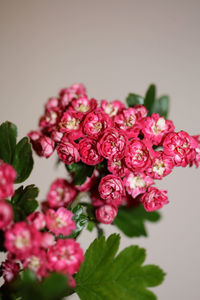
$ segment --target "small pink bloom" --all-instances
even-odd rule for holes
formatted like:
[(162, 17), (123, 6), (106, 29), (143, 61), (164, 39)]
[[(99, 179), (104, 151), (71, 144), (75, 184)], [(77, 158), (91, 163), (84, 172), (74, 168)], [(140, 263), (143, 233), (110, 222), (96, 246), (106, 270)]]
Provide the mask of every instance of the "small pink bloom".
[(80, 247), (79, 243), (75, 242), (75, 240), (73, 239), (67, 239), (63, 240), (59, 239), (54, 246), (50, 247), (48, 254), (49, 265), (50, 265), (52, 271), (67, 271), (65, 272), (71, 275), (75, 273), (79, 270), (80, 266), (84, 259), (84, 256), (83, 251)]
[(97, 105), (97, 101), (96, 100), (92, 98), (93, 99), (88, 99), (87, 95), (76, 99), (73, 99), (69, 108), (70, 111), (71, 109), (79, 113), (80, 116), (83, 116), (87, 114), (93, 110), (96, 109)]
[(99, 176), (99, 173), (97, 169), (95, 169), (92, 176), (91, 177), (87, 177), (85, 182), (81, 185), (76, 185), (75, 187), (78, 191), (82, 192), (86, 192), (90, 190), (94, 184), (96, 184), (97, 181)]
[(82, 84), (73, 84), (72, 86), (68, 88), (64, 88), (60, 90), (59, 94), (60, 98), (60, 103), (63, 108), (67, 108), (66, 107), (72, 100), (78, 96), (84, 96), (86, 93), (86, 89), (84, 85)]
[(59, 99), (57, 98), (51, 97), (53, 98), (49, 98), (45, 106), (45, 110), (48, 111), (58, 111), (60, 110), (59, 105)]
[(109, 102), (105, 100), (101, 100), (101, 107), (105, 113), (109, 115), (110, 117), (114, 117), (116, 115), (125, 108), (125, 106), (121, 101), (117, 100), (110, 102)]
[(192, 160), (190, 160), (190, 166), (191, 166), (195, 164), (197, 168), (199, 166), (200, 160), (200, 135), (196, 135), (191, 137), (196, 141), (196, 145), (192, 146), (195, 148), (196, 155), (194, 159)]
[(181, 132), (175, 133), (175, 132), (167, 134), (163, 142), (164, 153), (172, 157), (176, 166), (180, 166), (184, 167), (187, 166), (190, 162), (194, 160), (196, 156), (196, 150), (195, 152), (196, 143), (195, 139), (190, 136), (189, 135), (189, 134), (184, 131), (179, 131)]
[(55, 243), (55, 240), (54, 235), (48, 232), (43, 232), (45, 233), (42, 233), (41, 243), (41, 247), (44, 247), (42, 248), (47, 249)]
[(51, 138), (54, 142), (58, 142), (56, 143), (60, 142), (63, 136), (63, 133), (56, 130), (55, 130), (54, 131), (53, 130), (51, 134)]
[(142, 131), (145, 137), (151, 141), (154, 145), (159, 145), (162, 141), (165, 136), (170, 132), (173, 132), (174, 130), (174, 126), (171, 120), (165, 120), (165, 118), (156, 113), (155, 113), (151, 115), (151, 116), (144, 119)]
[(110, 204), (116, 206), (122, 204), (122, 198), (125, 194), (124, 186), (122, 181), (119, 177), (112, 175), (107, 175), (101, 179), (99, 186), (99, 193), (101, 198), (105, 200), (103, 201), (107, 204)]
[(78, 133), (81, 129), (81, 128), (80, 124), (81, 118), (77, 112), (70, 111), (66, 111), (63, 115), (59, 124), (59, 131), (60, 131), (64, 133), (76, 132)]
[(135, 108), (127, 108), (129, 109), (125, 109), (120, 113), (114, 117), (114, 120), (116, 127), (126, 132), (126, 135), (129, 137), (127, 138), (137, 137), (139, 133), (140, 129), (140, 123), (137, 122), (136, 112)]
[(44, 135), (43, 135), (36, 131), (31, 131), (28, 135), (30, 139), (31, 145), (32, 143), (33, 148), (39, 157), (40, 156), (47, 158), (51, 156), (53, 154), (54, 150), (54, 141), (50, 138)]
[(29, 255), (31, 251), (36, 248), (36, 249), (40, 246), (41, 238), (41, 233), (33, 226), (26, 224), (28, 223), (22, 222), (18, 222), (13, 225), (10, 229), (5, 232), (5, 246), (7, 250), (14, 254), (20, 259)]
[(36, 249), (38, 250), (35, 250), (28, 256), (23, 260), (23, 266), (26, 270), (27, 269), (31, 270), (37, 274), (38, 279), (42, 279), (41, 278), (46, 276), (49, 273), (47, 272), (48, 266), (47, 255), (45, 251), (40, 249)]
[(1, 266), (3, 277), (6, 283), (11, 282), (18, 274), (20, 270), (20, 266), (19, 263), (18, 263), (13, 260), (13, 261), (8, 259), (9, 260), (4, 261)]
[(172, 170), (174, 166), (174, 163), (171, 157), (167, 155), (166, 155), (161, 151), (155, 152), (156, 154), (156, 155), (152, 160), (152, 165), (146, 171), (152, 178), (157, 179), (161, 179), (165, 176), (169, 174)]
[(43, 229), (45, 226), (46, 225), (45, 218), (44, 214), (40, 212), (34, 212), (28, 216), (27, 219), (27, 220), (29, 224), (35, 226), (36, 229), (39, 230)]
[(162, 208), (163, 206), (164, 205), (169, 203), (167, 195), (167, 191), (163, 190), (160, 190), (155, 187), (149, 187), (147, 191), (141, 198), (141, 202), (143, 203), (145, 210), (149, 212)]
[(57, 152), (60, 159), (61, 160), (66, 164), (69, 165), (75, 163), (77, 163), (80, 159), (80, 157), (78, 149), (78, 145), (72, 141), (67, 140), (64, 136), (59, 144), (57, 148)]
[(126, 136), (123, 132), (118, 130), (114, 128), (110, 128), (105, 130), (103, 135), (99, 142), (98, 143), (98, 150), (101, 155), (105, 158), (110, 159), (108, 160), (118, 161), (122, 159), (124, 157), (128, 140)]
[(58, 208), (64, 206), (68, 206), (70, 202), (72, 202), (76, 196), (77, 194), (77, 192), (73, 186), (73, 185), (68, 183), (67, 180), (60, 178), (58, 178), (51, 184), (50, 189), (47, 195), (48, 205), (53, 208)]
[(83, 132), (90, 137), (96, 138), (100, 136), (104, 131), (106, 129), (112, 126), (112, 119), (105, 113), (99, 108), (94, 111), (89, 113), (85, 118), (83, 124)]
[(118, 211), (119, 210), (115, 207), (111, 205), (105, 204), (107, 205), (100, 206), (102, 207), (97, 208), (95, 212), (97, 220), (101, 223), (106, 224), (111, 224), (116, 216)]
[(0, 200), (6, 199), (8, 197), (13, 195), (14, 193), (13, 185), (16, 177), (16, 172), (12, 166), (3, 162), (4, 161), (0, 161)]
[(143, 173), (138, 174), (130, 172), (123, 180), (125, 186), (128, 193), (132, 195), (133, 198), (136, 198), (139, 194), (143, 194), (147, 189), (148, 187), (154, 183), (154, 182), (151, 177), (147, 176)]
[(39, 127), (41, 131), (44, 135), (49, 133), (56, 129), (60, 116), (60, 113), (58, 111), (50, 110), (52, 111), (47, 110), (44, 115), (40, 118), (39, 123)]
[(59, 235), (61, 234), (66, 236), (71, 234), (74, 229), (75, 231), (76, 226), (75, 222), (72, 220), (73, 214), (72, 212), (68, 210), (63, 207), (62, 207), (55, 211), (51, 209), (47, 210), (46, 215), (46, 224), (49, 230), (57, 235)]
[(125, 158), (125, 162), (128, 168), (134, 172), (141, 172), (148, 168), (151, 164), (151, 159), (149, 151), (147, 147), (144, 142), (139, 139), (135, 138), (128, 143), (127, 150)]
[(84, 137), (79, 143), (79, 151), (82, 162), (83, 162), (88, 165), (96, 165), (99, 163), (103, 160), (103, 159), (102, 155), (101, 157), (97, 149), (97, 141), (91, 138)]
[(145, 106), (143, 105), (136, 105), (134, 106), (135, 112), (135, 114), (138, 121), (140, 121), (147, 116), (148, 112)]
[(114, 175), (120, 177), (124, 177), (127, 170), (127, 169), (123, 161), (124, 160), (116, 161), (108, 160), (107, 165), (107, 167), (109, 171), (110, 172)]
[(10, 204), (3, 200), (0, 200), (0, 230), (4, 230), (12, 223), (13, 219), (13, 212), (12, 208)]

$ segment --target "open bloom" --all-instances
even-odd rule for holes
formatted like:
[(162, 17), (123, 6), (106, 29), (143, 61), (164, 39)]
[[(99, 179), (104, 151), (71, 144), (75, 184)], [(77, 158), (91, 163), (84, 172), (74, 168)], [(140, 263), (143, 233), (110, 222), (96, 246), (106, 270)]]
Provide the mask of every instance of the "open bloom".
[(116, 161), (108, 160), (107, 165), (108, 170), (114, 175), (120, 177), (124, 177), (127, 170), (128, 170), (123, 160)]
[(23, 260), (23, 266), (26, 270), (27, 269), (31, 270), (37, 274), (38, 279), (40, 279), (48, 274), (48, 266), (47, 255), (45, 251), (41, 249), (37, 249), (37, 250), (32, 251), (32, 253)]
[(43, 213), (36, 211), (38, 212), (34, 212), (27, 217), (27, 220), (29, 224), (35, 226), (36, 229), (39, 230), (43, 229), (44, 228), (46, 224), (45, 219), (45, 217)]
[(88, 99), (88, 98), (85, 94), (85, 96), (74, 99), (73, 99), (69, 108), (69, 110), (73, 110), (79, 113), (80, 116), (83, 116), (93, 110), (97, 107), (97, 102), (96, 100), (92, 98), (93, 99)]
[(79, 270), (80, 266), (84, 259), (84, 256), (83, 251), (80, 247), (79, 243), (78, 243), (73, 239), (67, 239), (63, 240), (59, 239), (56, 243), (56, 244), (51, 247), (50, 248), (47, 254), (50, 268), (53, 271), (64, 271), (68, 274), (72, 274), (71, 275), (75, 273)]
[(170, 173), (171, 173), (172, 169), (173, 169), (174, 165), (173, 159), (169, 156), (164, 154), (164, 152), (160, 151), (154, 153), (156, 154), (152, 160), (152, 164), (146, 171), (152, 178), (157, 179), (162, 179), (162, 178)]
[(66, 164), (69, 165), (73, 163), (77, 163), (80, 159), (80, 157), (77, 144), (72, 141), (67, 140), (66, 138), (62, 138), (62, 139), (57, 148), (57, 152), (60, 159), (61, 160)]
[(16, 177), (16, 172), (12, 166), (3, 162), (4, 161), (0, 161), (0, 200), (6, 199), (8, 197), (13, 195), (14, 193), (13, 185)]
[(83, 162), (88, 165), (96, 165), (102, 161), (103, 159), (103, 158), (99, 153), (97, 149), (97, 143), (95, 139), (84, 137), (79, 143), (79, 151), (82, 162)]
[(67, 180), (60, 178), (58, 178), (51, 184), (50, 189), (47, 195), (48, 205), (53, 208), (56, 208), (64, 206), (68, 206), (71, 201), (73, 201), (77, 194), (77, 192), (71, 183), (70, 185)]
[(115, 100), (111, 102), (109, 102), (105, 100), (101, 100), (101, 107), (103, 111), (111, 117), (114, 117), (116, 115), (125, 108), (124, 102), (123, 104), (121, 101), (118, 100)]
[(159, 209), (163, 207), (163, 205), (168, 204), (168, 202), (167, 191), (163, 190), (160, 190), (155, 187), (149, 187), (146, 193), (142, 195), (141, 202), (143, 203), (145, 210), (149, 212)]
[(12, 223), (13, 219), (13, 212), (12, 208), (10, 204), (3, 200), (0, 200), (0, 229), (3, 230), (4, 230)]
[(140, 194), (142, 194), (147, 190), (148, 186), (152, 185), (154, 183), (151, 177), (147, 176), (143, 173), (137, 174), (130, 172), (129, 173), (123, 180), (125, 186), (128, 193), (131, 194), (133, 198), (135, 198)]
[(137, 137), (139, 133), (140, 129), (140, 125), (137, 121), (136, 111), (135, 108), (127, 108), (129, 109), (125, 109), (120, 113), (114, 117), (114, 120), (116, 127), (126, 132), (126, 135), (129, 137), (127, 138)]
[(76, 226), (75, 222), (72, 220), (73, 214), (72, 212), (68, 210), (63, 207), (62, 207), (55, 211), (51, 209), (47, 210), (46, 215), (46, 223), (47, 227), (49, 230), (57, 235), (59, 235), (61, 234), (66, 236), (71, 234), (74, 229), (75, 231)]

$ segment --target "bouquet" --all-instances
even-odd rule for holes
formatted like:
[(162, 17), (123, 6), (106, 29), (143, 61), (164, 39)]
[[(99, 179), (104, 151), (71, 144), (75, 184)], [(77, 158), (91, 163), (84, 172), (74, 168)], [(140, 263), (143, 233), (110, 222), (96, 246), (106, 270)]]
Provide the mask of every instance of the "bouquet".
[[(62, 89), (57, 97), (50, 98), (45, 105), (45, 110), (39, 121), (39, 130), (28, 132), (28, 136), (17, 142), (17, 127), (8, 121), (0, 126), (0, 250), (5, 253), (5, 259), (1, 265), (1, 274), (3, 278), (0, 294), (0, 300), (18, 299), (29, 300), (35, 299), (48, 300), (61, 299), (75, 293), (83, 300), (110, 300), (114, 299), (125, 300), (151, 300), (157, 298), (149, 288), (162, 284), (165, 274), (162, 269), (155, 265), (144, 265), (146, 255), (145, 249), (135, 246), (128, 247), (117, 254), (120, 241), (120, 234), (113, 234), (106, 238), (101, 224), (110, 224), (117, 227), (129, 237), (147, 236), (146, 222), (157, 222), (160, 218), (159, 209), (169, 203), (167, 192), (156, 187), (155, 182), (170, 174), (175, 167), (198, 166), (200, 161), (200, 135), (191, 136), (185, 131), (176, 132), (173, 122), (167, 119), (169, 102), (168, 95), (157, 98), (154, 84), (149, 87), (144, 97), (131, 93), (126, 100), (128, 107), (118, 99), (113, 101), (101, 100), (99, 104), (96, 99), (88, 97), (85, 87), (81, 84), (75, 84), (70, 87)], [(66, 178), (57, 178), (51, 184), (45, 200), (39, 203), (37, 199), (39, 190), (35, 185), (21, 186), (15, 188), (14, 184), (23, 183), (29, 176), (33, 167), (33, 162), (31, 145), (38, 156), (49, 158), (55, 151), (57, 156), (57, 164), (64, 164), (66, 171)], [(90, 231), (97, 229), (97, 237), (88, 248), (85, 254), (77, 240), (84, 228)]]

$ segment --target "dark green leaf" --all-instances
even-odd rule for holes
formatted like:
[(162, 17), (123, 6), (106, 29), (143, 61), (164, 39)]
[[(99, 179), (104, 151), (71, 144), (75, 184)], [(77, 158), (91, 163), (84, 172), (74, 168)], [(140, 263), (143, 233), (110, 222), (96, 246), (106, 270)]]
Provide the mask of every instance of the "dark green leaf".
[(87, 177), (91, 177), (93, 173), (94, 169), (94, 166), (90, 166), (85, 164), (81, 162), (77, 163), (75, 163), (71, 165), (65, 165), (67, 170), (72, 174), (73, 178), (73, 183), (76, 185), (81, 185), (85, 182)]
[(15, 149), (16, 144), (17, 132), (17, 127), (13, 124), (7, 121), (7, 122), (1, 124), (0, 129), (0, 142), (1, 140), (0, 147), (0, 159), (7, 163), (11, 164), (12, 162), (13, 157)]
[(152, 113), (157, 113), (165, 118), (167, 118), (169, 109), (169, 97), (167, 96), (162, 96), (157, 100), (156, 100), (152, 109)]
[(106, 241), (104, 236), (95, 240), (90, 246), (86, 252), (84, 261), (76, 277), (76, 287), (75, 289), (81, 300), (111, 300), (115, 299), (120, 300), (155, 300), (156, 296), (146, 288), (160, 284), (163, 281), (165, 273), (158, 267), (153, 265), (146, 266), (142, 266), (146, 256), (145, 250), (136, 246), (131, 246), (125, 249), (116, 257), (115, 256), (119, 246), (119, 236), (113, 233)]
[(15, 149), (15, 151), (12, 166), (13, 164), (13, 166), (17, 172), (17, 177), (15, 182), (18, 183), (20, 183), (26, 180), (29, 176), (32, 170), (33, 166), (33, 161), (31, 145), (30, 144), (27, 137), (24, 137), (17, 145)]
[(134, 107), (136, 105), (140, 105), (144, 104), (144, 98), (136, 94), (132, 93), (130, 93), (126, 99), (126, 101), (129, 107)]
[(145, 96), (144, 103), (144, 104), (149, 112), (149, 114), (152, 114), (152, 110), (154, 103), (156, 99), (156, 89), (155, 85), (152, 84), (148, 89)]
[(45, 279), (40, 285), (41, 296), (41, 300), (52, 300), (61, 299), (65, 296), (67, 289), (67, 281), (66, 276), (62, 275), (64, 274), (53, 273), (53, 274)]
[(6, 252), (7, 251), (4, 246), (4, 233), (1, 229), (0, 232), (0, 252)]
[(145, 221), (155, 222), (159, 221), (161, 215), (157, 212), (146, 212), (143, 207), (142, 205), (131, 208), (123, 207), (119, 207), (118, 214), (114, 221), (114, 223), (123, 233), (129, 237), (132, 237), (147, 236), (147, 231), (145, 225)]
[(23, 186), (19, 187), (15, 192), (14, 196), (12, 197), (11, 202), (13, 208), (14, 214), (14, 219), (16, 222), (20, 221), (25, 220), (27, 216), (31, 213), (35, 211), (38, 206), (38, 202), (35, 198), (37, 197), (39, 193), (39, 189), (33, 185), (26, 186), (28, 187), (23, 188)]

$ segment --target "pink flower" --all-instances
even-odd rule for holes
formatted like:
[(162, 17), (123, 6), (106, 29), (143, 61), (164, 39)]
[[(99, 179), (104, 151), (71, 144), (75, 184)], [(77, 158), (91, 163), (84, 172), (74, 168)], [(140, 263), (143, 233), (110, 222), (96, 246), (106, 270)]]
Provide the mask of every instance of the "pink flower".
[(140, 121), (144, 118), (146, 117), (148, 112), (145, 106), (143, 105), (136, 105), (134, 106), (135, 112), (135, 114), (138, 121)]
[(59, 93), (60, 99), (60, 103), (63, 108), (65, 108), (72, 100), (78, 96), (84, 96), (86, 93), (86, 89), (83, 84), (73, 84), (71, 87), (62, 89), (61, 90)]
[(49, 133), (56, 129), (60, 116), (60, 115), (59, 111), (49, 110), (47, 110), (44, 115), (40, 118), (39, 123), (39, 127), (41, 131), (44, 135)]
[(33, 226), (38, 230), (40, 230), (44, 228), (46, 224), (45, 219), (45, 217), (43, 213), (39, 212), (34, 212), (28, 216), (27, 219), (28, 223)]
[(122, 198), (125, 194), (125, 192), (122, 180), (118, 177), (113, 175), (107, 175), (101, 179), (99, 186), (99, 193), (101, 198), (105, 200), (103, 201), (107, 204), (110, 204), (116, 206), (122, 204)]
[(87, 96), (85, 94), (85, 96), (75, 99), (72, 100), (71, 105), (69, 108), (69, 110), (73, 109), (74, 111), (79, 112), (79, 115), (82, 116), (83, 116), (88, 113), (95, 109), (96, 109), (97, 105), (97, 101), (94, 99), (93, 98), (89, 100)]
[(42, 248), (47, 249), (54, 244), (55, 240), (54, 235), (48, 232), (44, 232), (43, 234), (42, 232), (41, 247), (44, 247)]
[(64, 133), (76, 132), (78, 135), (81, 130), (81, 128), (80, 124), (81, 118), (77, 112), (70, 111), (66, 111), (63, 115), (59, 124), (59, 131), (63, 132)]
[(134, 172), (141, 172), (148, 168), (151, 164), (151, 158), (147, 147), (144, 142), (136, 138), (135, 138), (131, 140), (128, 145), (126, 154), (125, 158), (125, 162), (128, 168)]
[(48, 274), (48, 266), (47, 255), (45, 251), (40, 249), (36, 249), (38, 250), (35, 250), (28, 256), (23, 260), (23, 266), (26, 270), (27, 269), (31, 270), (37, 274), (38, 279), (40, 279)]
[(86, 181), (81, 185), (76, 185), (75, 187), (78, 191), (82, 192), (86, 192), (90, 190), (94, 184), (96, 184), (97, 181), (99, 176), (99, 173), (97, 169), (95, 169), (91, 177), (86, 177)]
[(47, 210), (46, 215), (46, 223), (47, 227), (49, 230), (57, 235), (59, 235), (61, 234), (66, 236), (71, 234), (73, 230), (77, 229), (76, 228), (76, 225), (74, 221), (72, 220), (73, 214), (72, 212), (68, 210), (63, 207), (62, 207), (55, 211), (51, 209)]
[(111, 224), (116, 216), (118, 211), (119, 210), (115, 207), (111, 205), (105, 204), (107, 205), (100, 206), (102, 207), (97, 208), (95, 212), (97, 220), (101, 223), (106, 224)]
[(195, 146), (196, 148), (196, 141), (184, 131), (181, 131), (177, 133), (168, 133), (163, 142), (164, 153), (172, 157), (176, 166), (180, 166), (184, 167), (188, 165), (191, 161), (195, 159), (196, 155)]
[(121, 101), (117, 100), (110, 102), (109, 102), (105, 100), (101, 100), (101, 107), (105, 113), (109, 115), (110, 117), (114, 117), (116, 115), (125, 108), (125, 106)]
[(59, 239), (56, 244), (49, 249), (48, 256), (49, 264), (52, 270), (58, 271), (58, 272), (62, 271), (66, 271), (67, 273), (72, 275), (78, 271), (82, 262), (83, 262), (84, 258), (83, 250), (80, 247), (79, 243), (75, 242), (75, 240), (73, 239), (67, 239), (63, 240)]
[(91, 138), (83, 138), (79, 143), (79, 151), (82, 162), (83, 162), (88, 165), (96, 165), (102, 161), (103, 159), (102, 155), (101, 157), (97, 149), (97, 141)]
[(56, 130), (55, 130), (54, 131), (53, 130), (51, 134), (51, 138), (54, 142), (58, 142), (56, 143), (60, 142), (63, 136), (63, 133)]
[(96, 138), (100, 136), (104, 131), (106, 129), (112, 126), (112, 119), (105, 113), (100, 109), (96, 109), (95, 111), (89, 113), (85, 118), (83, 124), (83, 132), (90, 137)]
[(143, 173), (138, 174), (130, 172), (123, 180), (125, 186), (128, 193), (132, 195), (133, 198), (135, 198), (140, 194), (141, 194), (145, 193), (148, 187), (154, 183), (154, 182), (151, 177), (147, 176)]
[(13, 261), (8, 259), (4, 263), (3, 261), (1, 266), (3, 277), (6, 283), (11, 282), (18, 274), (20, 270), (20, 266), (19, 263), (18, 263), (13, 260)]
[(39, 157), (40, 156), (47, 158), (51, 156), (53, 154), (54, 150), (54, 141), (50, 138), (46, 136), (45, 136), (40, 133), (36, 131), (31, 131), (28, 135), (30, 139), (31, 145), (32, 143), (33, 148)]
[(63, 206), (67, 206), (73, 201), (77, 194), (77, 192), (73, 186), (73, 185), (68, 183), (67, 180), (60, 178), (58, 178), (51, 184), (50, 189), (47, 195), (47, 198), (49, 206), (53, 208), (58, 208)]
[(33, 249), (38, 248), (39, 248), (41, 240), (41, 233), (33, 226), (26, 224), (28, 223), (22, 222), (18, 222), (13, 225), (10, 229), (5, 232), (5, 246), (7, 250), (14, 254), (20, 259), (29, 255)]
[(78, 145), (72, 141), (70, 141), (63, 137), (57, 148), (57, 152), (60, 159), (61, 160), (66, 164), (69, 165), (75, 163), (77, 163), (80, 159), (80, 157), (78, 149)]
[(50, 97), (52, 98), (49, 98), (45, 106), (45, 110), (48, 111), (58, 111), (60, 110), (59, 105), (59, 99), (54, 97)]
[(3, 230), (4, 230), (12, 223), (13, 219), (13, 212), (12, 208), (10, 204), (3, 200), (0, 200), (0, 229)]
[(110, 172), (114, 175), (120, 177), (121, 177), (125, 176), (125, 172), (128, 170), (125, 165), (123, 161), (124, 160), (116, 161), (108, 160), (107, 165), (107, 167), (109, 171)]
[(98, 143), (98, 150), (101, 155), (105, 158), (109, 159), (110, 160), (117, 161), (121, 160), (124, 156), (125, 155), (126, 147), (128, 141), (126, 136), (122, 131), (118, 131), (118, 130), (114, 128), (110, 128), (105, 130), (103, 135), (99, 142)]
[(164, 137), (165, 137), (167, 133), (175, 131), (174, 130), (174, 126), (171, 120), (165, 120), (165, 118), (156, 113), (155, 113), (151, 115), (151, 116), (144, 119), (142, 131), (145, 137), (151, 141), (154, 145), (159, 145), (162, 141)]
[(171, 157), (166, 155), (161, 151), (155, 152), (156, 154), (156, 155), (152, 160), (152, 165), (146, 171), (152, 178), (157, 179), (161, 179), (165, 176), (169, 174), (172, 170), (174, 166), (174, 163)]
[(6, 199), (8, 197), (13, 195), (14, 193), (13, 185), (16, 177), (16, 172), (12, 166), (3, 162), (4, 161), (0, 161), (0, 200)]
[(164, 205), (169, 203), (167, 195), (167, 191), (163, 190), (160, 190), (155, 187), (149, 187), (146, 193), (142, 195), (141, 202), (143, 203), (145, 210), (149, 212), (162, 208), (163, 206)]
[(139, 133), (141, 125), (137, 122), (136, 112), (135, 108), (127, 108), (129, 109), (125, 109), (120, 113), (114, 117), (114, 120), (116, 127), (126, 132), (126, 135), (129, 137), (127, 138), (137, 137)]
[(190, 165), (191, 167), (194, 163), (195, 164), (197, 168), (199, 166), (200, 158), (200, 135), (196, 135), (191, 137), (196, 141), (196, 146), (194, 146), (196, 154), (196, 155), (194, 159), (190, 161)]

